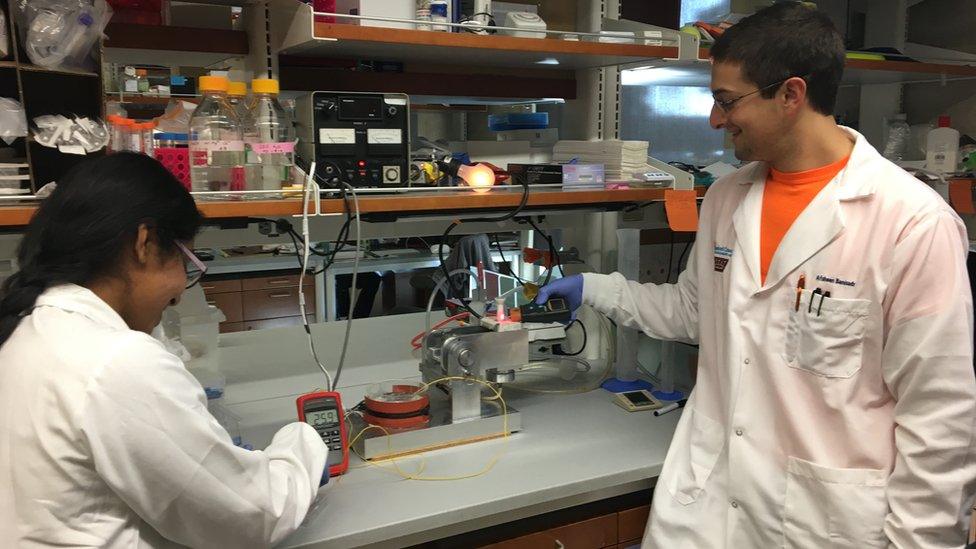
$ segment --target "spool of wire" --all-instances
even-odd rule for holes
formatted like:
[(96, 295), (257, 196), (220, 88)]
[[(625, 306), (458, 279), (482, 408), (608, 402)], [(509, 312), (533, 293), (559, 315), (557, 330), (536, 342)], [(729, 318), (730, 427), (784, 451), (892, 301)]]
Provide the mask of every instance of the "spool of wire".
[(364, 399), (366, 410), (363, 415), (364, 419), (368, 424), (380, 426), (388, 430), (406, 430), (426, 427), (429, 423), (429, 397), (424, 393), (420, 393), (421, 387), (414, 382), (395, 380), (374, 384), (368, 389)]

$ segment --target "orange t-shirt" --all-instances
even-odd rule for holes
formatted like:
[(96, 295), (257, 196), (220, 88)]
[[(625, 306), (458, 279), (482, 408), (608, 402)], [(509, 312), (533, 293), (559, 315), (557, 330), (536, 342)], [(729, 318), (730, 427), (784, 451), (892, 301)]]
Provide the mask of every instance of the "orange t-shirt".
[(761, 215), (760, 260), (761, 277), (764, 284), (774, 254), (785, 234), (800, 214), (814, 198), (846, 165), (850, 155), (838, 161), (822, 167), (800, 172), (781, 172), (771, 168), (765, 185)]

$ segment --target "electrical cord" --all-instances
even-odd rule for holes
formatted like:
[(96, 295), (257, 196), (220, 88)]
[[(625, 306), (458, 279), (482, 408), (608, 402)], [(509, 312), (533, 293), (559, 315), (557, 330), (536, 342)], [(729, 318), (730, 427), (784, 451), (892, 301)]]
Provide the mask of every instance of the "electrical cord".
[[(503, 262), (509, 265), (511, 265), (505, 257), (504, 253), (502, 248), (497, 234), (493, 234), (494, 239), (494, 243), (499, 254)], [(515, 270), (510, 269), (510, 274), (513, 276), (520, 286), (524, 286), (525, 282), (521, 279)]]
[(669, 230), (669, 257), (668, 268), (666, 272), (666, 283), (670, 283), (672, 275), (673, 262), (674, 242), (674, 232)]
[(342, 183), (351, 192), (355, 208), (356, 238), (356, 252), (354, 259), (351, 284), (350, 289), (350, 301), (344, 338), (342, 349), (334, 380), (337, 385), (345, 362), (354, 314), (355, 305), (358, 300), (357, 284), (362, 236), (361, 227), (361, 218), (358, 197), (354, 187), (346, 183)]
[(565, 277), (565, 274), (560, 259), (558, 251), (551, 237), (544, 231), (529, 217), (525, 219), (533, 228), (537, 232), (546, 240), (550, 254), (554, 260), (554, 264), (547, 270), (546, 277), (542, 285), (543, 286), (548, 285), (550, 281), (553, 267), (557, 267), (560, 271), (561, 275)]
[(681, 264), (690, 248), (692, 247), (692, 242), (688, 242), (685, 246), (680, 255), (678, 260), (677, 267), (679, 269), (679, 273), (674, 280), (677, 282), (678, 278), (680, 275)]
[[(438, 246), (438, 256), (440, 263), (440, 267), (450, 289), (452, 294), (459, 294), (461, 289), (455, 286), (448, 271), (444, 254), (444, 244), (452, 231), (463, 222), (459, 219), (453, 221), (446, 229)], [(530, 188), (526, 180), (523, 184), (523, 192), (520, 202), (516, 208), (507, 214), (499, 217), (489, 217), (473, 218), (466, 221), (470, 222), (478, 222), (495, 223), (507, 221), (517, 216), (524, 208), (528, 201)], [(476, 318), (481, 318), (481, 315), (472, 309), (469, 304), (462, 302), (466, 310)]]
[(562, 353), (558, 353), (558, 356), (579, 356), (586, 349), (587, 343), (587, 332), (585, 327), (583, 323), (577, 317), (567, 326), (567, 330), (570, 325), (576, 324), (579, 325), (582, 331), (583, 338), (583, 342), (581, 348), (575, 352), (569, 353), (564, 352)]
[(486, 381), (470, 377), (448, 376), (423, 384), (415, 394), (425, 393), (433, 385), (447, 381), (465, 381), (478, 383), (488, 388), (494, 395), (490, 398), (486, 398), (489, 402), (497, 400), (500, 405), (503, 423), (502, 430), (500, 434), (504, 444), (482, 469), (473, 473), (455, 476), (419, 476), (426, 467), (426, 458), (422, 453), (419, 457), (423, 460), (416, 473), (408, 473), (401, 469), (396, 458), (389, 458), (389, 462), (394, 466), (392, 470), (375, 462), (367, 460), (355, 450), (354, 445), (367, 431), (378, 430), (387, 435), (388, 451), (393, 453), (392, 441), (389, 437), (390, 431), (383, 427), (374, 425), (365, 426), (347, 445), (366, 465), (393, 472), (406, 480), (433, 481), (442, 481), (461, 480), (481, 476), (489, 472), (503, 455), (507, 448), (508, 439), (510, 435), (508, 419), (507, 406), (499, 388)]
[(317, 164), (313, 161), (310, 167), (309, 174), (305, 181), (303, 190), (302, 231), (304, 236), (303, 245), (303, 255), (301, 261), (301, 268), (299, 280), (298, 299), (304, 329), (311, 354), (315, 362), (327, 379), (327, 390), (332, 391), (334, 387), (333, 380), (327, 369), (319, 358), (317, 352), (311, 332), (307, 316), (304, 289), (304, 278), (306, 274), (310, 251), (310, 240), (308, 218), (308, 203), (310, 199), (310, 194), (314, 192), (317, 187), (312, 185)]
[[(497, 26), (494, 18), (492, 14), (487, 12), (481, 12), (468, 16), (464, 16), (457, 22), (462, 25), (467, 22), (477, 22), (475, 18), (482, 16), (486, 16), (488, 21), (488, 26), (493, 27)], [(486, 34), (496, 34), (497, 30), (493, 28), (485, 28), (485, 25), (478, 21), (479, 26), (461, 27), (467, 32), (477, 34), (485, 33)]]

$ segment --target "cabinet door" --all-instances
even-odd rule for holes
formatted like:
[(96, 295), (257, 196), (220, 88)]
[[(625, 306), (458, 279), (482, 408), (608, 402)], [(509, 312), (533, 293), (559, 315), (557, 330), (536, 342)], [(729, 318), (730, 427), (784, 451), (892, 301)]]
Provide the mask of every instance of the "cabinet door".
[(206, 296), (207, 303), (215, 306), (221, 310), (226, 318), (225, 322), (230, 323), (243, 321), (242, 301), (240, 292), (229, 293), (212, 294)]
[[(297, 286), (265, 290), (249, 291), (243, 292), (243, 320), (248, 321), (270, 319), (300, 315), (298, 296), (299, 292)], [(314, 312), (315, 297), (313, 289), (305, 286), (305, 309), (306, 313)]]
[(615, 546), (617, 542), (617, 514), (614, 513), (551, 529), (489, 545), (484, 549), (601, 549)]
[(228, 333), (239, 332), (245, 330), (245, 323), (241, 322), (224, 322), (219, 324), (219, 331), (221, 334)]
[[(271, 276), (247, 278), (243, 279), (243, 288), (245, 291), (254, 290), (263, 290), (290, 287), (297, 287), (299, 284), (299, 274), (286, 274), (284, 275), (275, 275)], [(305, 285), (314, 284), (314, 277), (307, 275), (304, 280)]]
[(618, 536), (620, 541), (627, 545), (635, 544), (639, 545), (642, 538), (649, 515), (650, 505), (645, 505), (638, 507), (622, 511), (618, 513)]
[[(295, 326), (300, 326), (303, 324), (301, 316), (292, 316), (263, 320), (249, 321), (242, 323), (242, 331), (247, 331), (267, 329)], [(315, 322), (315, 314), (306, 314), (309, 325)]]
[(205, 279), (200, 281), (201, 287), (206, 295), (221, 294), (221, 293), (240, 292), (242, 288), (241, 279), (215, 280), (207, 280)]

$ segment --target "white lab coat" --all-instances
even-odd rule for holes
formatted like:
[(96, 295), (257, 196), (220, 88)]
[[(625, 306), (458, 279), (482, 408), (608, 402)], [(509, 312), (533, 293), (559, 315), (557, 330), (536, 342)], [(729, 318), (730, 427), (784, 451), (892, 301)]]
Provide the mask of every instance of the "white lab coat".
[[(696, 386), (682, 415), (656, 487), (643, 547), (692, 548), (841, 547), (958, 548), (964, 544), (965, 516), (975, 488), (974, 433), (976, 429), (976, 382), (973, 370), (973, 311), (965, 263), (969, 240), (961, 220), (936, 193), (884, 159), (859, 133), (848, 130), (857, 140), (848, 164), (814, 199), (785, 235), (772, 261), (765, 284), (759, 283), (760, 215), (767, 166), (753, 163), (715, 183), (704, 198), (697, 238), (686, 269), (673, 286), (630, 283), (620, 275), (584, 275), (584, 301), (655, 338), (700, 343)], [(794, 309), (799, 275), (807, 279), (798, 312)], [(829, 299), (811, 298), (816, 287), (832, 292)]]
[(300, 525), (318, 490), (328, 450), (311, 426), (296, 423), (282, 428), (266, 451), (250, 451), (234, 446), (227, 432), (209, 415), (203, 390), (179, 360), (149, 336), (129, 329), (118, 314), (89, 290), (69, 284), (47, 290), (0, 350), (0, 548), (63, 547), (153, 548), (181, 545), (203, 548), (261, 548), (278, 542)]

